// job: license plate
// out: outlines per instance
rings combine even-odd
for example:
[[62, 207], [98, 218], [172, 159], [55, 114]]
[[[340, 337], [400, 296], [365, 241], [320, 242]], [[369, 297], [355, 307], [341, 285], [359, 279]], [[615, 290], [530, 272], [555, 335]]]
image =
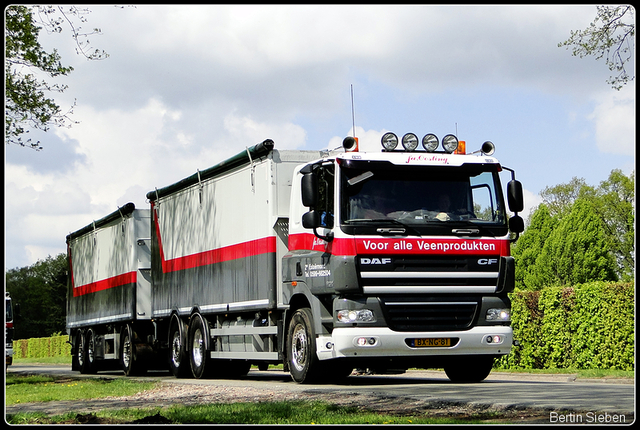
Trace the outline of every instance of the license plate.
[[451, 338], [417, 338], [412, 340], [412, 347], [451, 347]]

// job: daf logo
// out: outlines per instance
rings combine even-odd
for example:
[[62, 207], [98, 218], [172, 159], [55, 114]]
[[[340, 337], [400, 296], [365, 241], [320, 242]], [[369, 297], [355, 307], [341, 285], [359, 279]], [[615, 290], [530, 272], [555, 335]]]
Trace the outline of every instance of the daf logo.
[[391, 264], [391, 258], [361, 258], [359, 262], [363, 265], [382, 265]]
[[479, 265], [488, 265], [497, 264], [498, 260], [493, 258], [489, 259], [479, 259], [478, 262]]

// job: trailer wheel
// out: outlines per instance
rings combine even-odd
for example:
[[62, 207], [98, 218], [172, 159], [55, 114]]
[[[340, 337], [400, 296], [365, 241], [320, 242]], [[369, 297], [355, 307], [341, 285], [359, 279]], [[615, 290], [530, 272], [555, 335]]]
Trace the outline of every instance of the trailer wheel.
[[172, 373], [176, 378], [183, 378], [191, 375], [189, 364], [189, 358], [186, 351], [186, 335], [184, 325], [180, 319], [180, 318], [175, 315], [171, 318], [169, 333], [169, 366]]
[[199, 314], [195, 314], [191, 319], [189, 326], [189, 357], [193, 376], [198, 379], [205, 378], [212, 374], [213, 370], [213, 364], [211, 360], [208, 356], [208, 347], [209, 341], [207, 324], [204, 318]]
[[290, 372], [295, 382], [302, 383], [314, 382], [317, 378], [320, 365], [316, 353], [316, 345], [315, 334], [312, 323], [312, 316], [310, 308], [301, 308], [293, 314], [289, 327], [287, 339], [287, 358]]
[[143, 374], [147, 371], [136, 359], [136, 347], [134, 341], [134, 333], [131, 326], [128, 325], [122, 329], [120, 344], [120, 360], [121, 366], [126, 376], [131, 376]]
[[89, 329], [85, 334], [79, 333], [79, 341], [81, 342], [78, 348], [78, 359], [80, 367], [80, 372], [83, 374], [92, 374], [96, 372], [95, 353], [95, 335], [93, 330]]
[[79, 370], [82, 374], [85, 360], [85, 347], [84, 334], [80, 329], [76, 333], [76, 340], [75, 344], [76, 348], [72, 363], [72, 370]]
[[480, 382], [487, 378], [491, 371], [493, 366], [494, 360], [493, 356], [477, 356], [475, 357], [471, 356], [464, 359], [453, 360], [451, 364], [444, 367], [445, 372], [447, 376], [452, 382], [461, 383], [475, 383]]

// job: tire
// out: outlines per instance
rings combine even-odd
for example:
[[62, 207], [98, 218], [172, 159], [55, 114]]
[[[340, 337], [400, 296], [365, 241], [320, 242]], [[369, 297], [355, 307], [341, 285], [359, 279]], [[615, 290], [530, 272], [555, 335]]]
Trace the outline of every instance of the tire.
[[96, 373], [97, 366], [95, 360], [95, 334], [93, 329], [89, 329], [84, 335], [80, 334], [82, 343], [78, 348], [78, 354], [80, 373], [85, 374], [92, 374]]
[[131, 376], [146, 374], [146, 367], [141, 363], [137, 359], [135, 340], [135, 334], [131, 326], [128, 325], [122, 329], [120, 344], [120, 362], [122, 370], [126, 376]]
[[453, 360], [452, 364], [444, 367], [445, 372], [447, 376], [452, 382], [461, 383], [475, 383], [480, 382], [487, 378], [492, 369], [494, 361], [494, 357], [478, 356], [471, 356], [464, 359]]
[[72, 370], [77, 370], [81, 372], [83, 368], [85, 360], [85, 344], [83, 331], [79, 330], [76, 332], [75, 353], [72, 359]]
[[290, 373], [294, 381], [301, 383], [309, 383], [317, 381], [320, 371], [320, 364], [316, 354], [316, 344], [315, 333], [313, 327], [311, 310], [308, 308], [301, 308], [294, 313], [289, 326], [287, 340], [287, 359]]
[[188, 349], [189, 359], [193, 376], [197, 379], [208, 378], [213, 372], [213, 362], [208, 356], [209, 335], [208, 326], [205, 319], [199, 313], [192, 316], [189, 326]]
[[186, 336], [185, 327], [181, 320], [175, 315], [171, 318], [169, 333], [169, 368], [175, 378], [182, 378], [189, 377], [192, 375], [190, 366], [189, 357], [186, 350]]

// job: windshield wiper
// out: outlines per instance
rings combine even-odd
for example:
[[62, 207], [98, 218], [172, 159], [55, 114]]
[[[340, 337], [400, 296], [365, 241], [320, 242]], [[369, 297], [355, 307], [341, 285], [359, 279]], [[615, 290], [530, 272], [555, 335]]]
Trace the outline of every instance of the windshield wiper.
[[389, 218], [381, 218], [377, 219], [354, 219], [346, 221], [346, 223], [390, 223], [401, 227], [387, 228], [381, 227], [376, 230], [378, 233], [385, 234], [398, 234], [403, 235], [409, 232], [417, 236], [421, 237], [420, 232], [416, 229], [395, 219]]

